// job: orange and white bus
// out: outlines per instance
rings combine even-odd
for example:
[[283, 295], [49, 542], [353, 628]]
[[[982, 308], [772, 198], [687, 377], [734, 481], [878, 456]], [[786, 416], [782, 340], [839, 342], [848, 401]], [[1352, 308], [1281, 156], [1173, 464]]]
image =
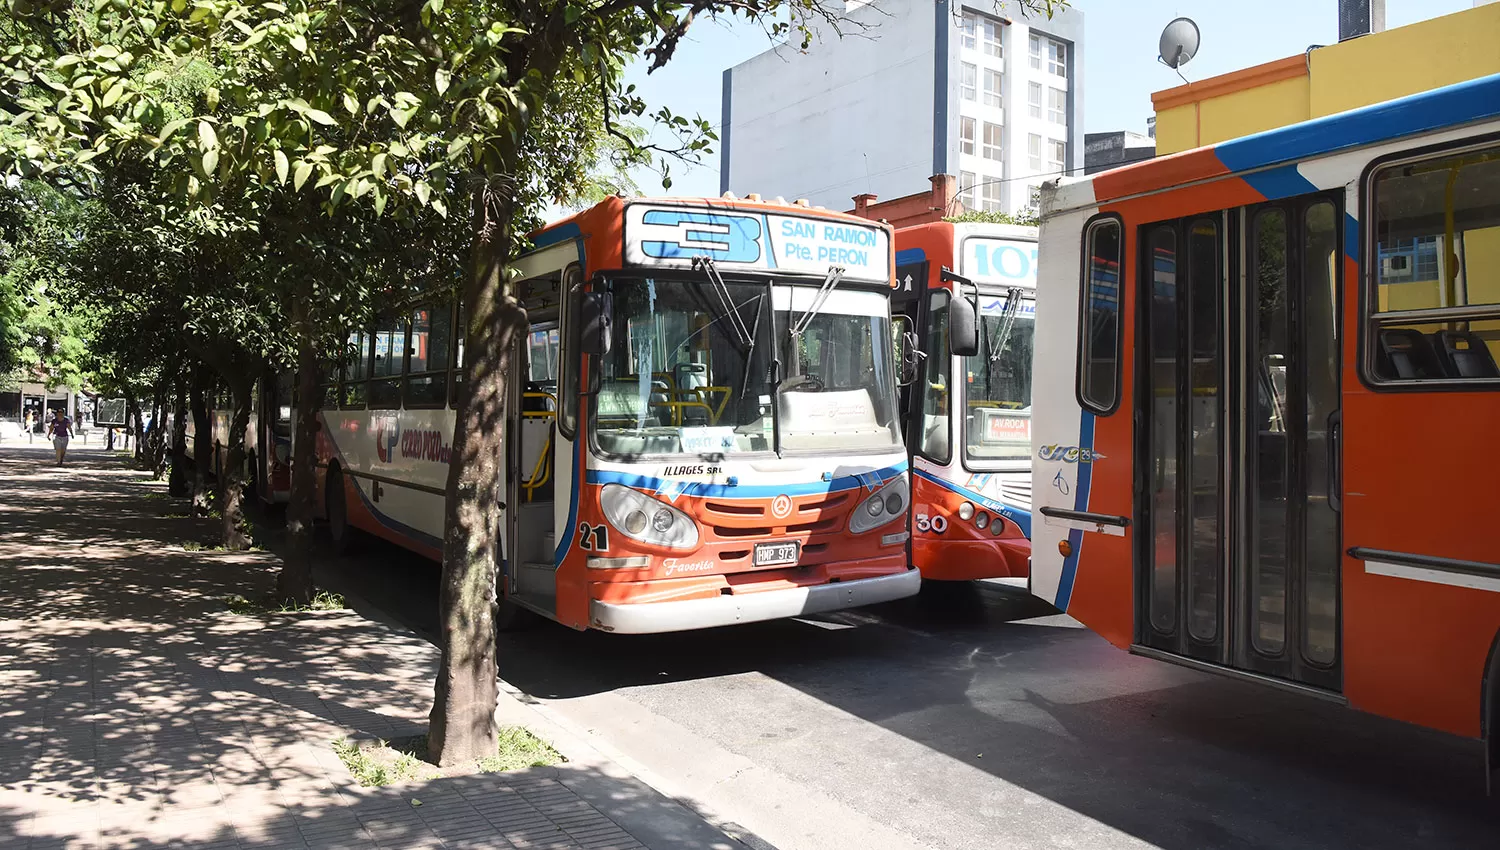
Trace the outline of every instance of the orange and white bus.
[[[627, 633], [667, 632], [792, 616], [898, 599], [918, 591], [920, 576], [907, 562], [909, 483], [896, 397], [901, 361], [892, 330], [893, 251], [890, 227], [819, 208], [730, 197], [700, 200], [610, 199], [533, 234], [534, 249], [514, 262], [531, 327], [516, 355], [507, 436], [502, 582], [507, 611], [532, 611], [574, 628]], [[462, 353], [452, 329], [463, 326], [448, 307], [424, 304], [350, 337], [357, 355], [327, 387], [320, 450], [326, 511], [336, 542], [356, 528], [437, 558], [440, 554], [455, 384], [462, 377]]]
[[1381, 715], [1486, 741], [1490, 768], [1500, 767], [1500, 552], [1489, 533], [1500, 499], [1488, 467], [1500, 426], [1500, 81], [1496, 75], [1044, 188], [1033, 440], [1036, 452], [1031, 590], [1120, 646], [1138, 654], [1300, 691]]
[[[293, 373], [284, 371], [278, 374], [268, 373], [254, 384], [251, 412], [246, 426], [245, 441], [244, 477], [247, 498], [265, 505], [286, 504], [290, 494], [290, 455], [292, 435], [292, 405]], [[206, 459], [206, 472], [217, 478], [228, 461], [230, 428], [234, 413], [233, 400], [229, 393], [221, 390], [207, 398], [212, 456]], [[185, 420], [184, 454], [187, 461], [195, 464], [195, 418], [189, 413]]]
[[[896, 232], [897, 310], [911, 319], [923, 357], [920, 379], [903, 393], [913, 477], [913, 521], [912, 558], [924, 579], [946, 581], [1026, 577], [1030, 560], [1031, 410], [1037, 256], [1037, 229], [1005, 224], [940, 222], [903, 228]], [[973, 350], [952, 344], [963, 331], [950, 333], [950, 321], [971, 322], [978, 316]], [[952, 310], [955, 299], [969, 303], [961, 320]]]

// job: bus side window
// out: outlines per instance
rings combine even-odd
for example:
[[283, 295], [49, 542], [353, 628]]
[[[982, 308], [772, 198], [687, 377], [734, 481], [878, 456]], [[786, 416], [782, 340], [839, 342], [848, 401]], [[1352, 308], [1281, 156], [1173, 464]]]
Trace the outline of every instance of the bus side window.
[[457, 409], [466, 375], [464, 358], [466, 337], [466, 318], [461, 301], [455, 309], [454, 338], [454, 355], [448, 399], [450, 408]]
[[1118, 402], [1119, 365], [1120, 355], [1122, 241], [1120, 221], [1116, 218], [1102, 218], [1091, 223], [1086, 232], [1080, 319], [1077, 387], [1080, 406], [1103, 415], [1111, 414]]
[[1490, 384], [1500, 381], [1500, 228], [1500, 148], [1493, 145], [1416, 157], [1408, 156], [1374, 170], [1365, 191], [1372, 209], [1364, 222], [1368, 273], [1365, 307], [1365, 373], [1376, 382]]
[[406, 408], [433, 408], [442, 407], [446, 398], [449, 355], [453, 334], [453, 314], [450, 305], [429, 304], [413, 309], [410, 318], [410, 339], [407, 352], [408, 362], [404, 391]]
[[359, 409], [365, 406], [367, 399], [367, 385], [372, 335], [364, 331], [355, 331], [350, 334], [342, 372], [343, 378], [342, 382], [343, 392], [340, 406], [346, 409]]
[[401, 399], [401, 381], [407, 345], [406, 324], [401, 317], [387, 317], [378, 320], [374, 336], [373, 357], [369, 395], [370, 408], [390, 409], [399, 408]]

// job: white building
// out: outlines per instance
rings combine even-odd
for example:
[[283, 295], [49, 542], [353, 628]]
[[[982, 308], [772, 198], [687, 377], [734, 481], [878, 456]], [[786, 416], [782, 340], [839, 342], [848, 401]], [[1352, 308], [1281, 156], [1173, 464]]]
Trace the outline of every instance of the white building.
[[777, 47], [724, 72], [720, 191], [808, 199], [817, 205], [845, 209], [853, 196], [866, 193], [895, 198], [924, 190], [933, 174], [957, 174], [966, 207], [1016, 212], [1027, 207], [1042, 180], [1062, 172], [1082, 173], [1083, 14], [1074, 8], [1062, 9], [1052, 18], [1022, 16], [1017, 5], [999, 0], [875, 0], [865, 5], [850, 4], [844, 38], [827, 33], [804, 54], [789, 46]]

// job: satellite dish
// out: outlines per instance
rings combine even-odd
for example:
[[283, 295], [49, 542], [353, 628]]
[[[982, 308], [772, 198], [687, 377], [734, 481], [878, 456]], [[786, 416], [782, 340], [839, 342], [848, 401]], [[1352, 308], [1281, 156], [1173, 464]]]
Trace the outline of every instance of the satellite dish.
[[1186, 17], [1179, 17], [1167, 24], [1161, 35], [1159, 43], [1159, 61], [1175, 71], [1191, 60], [1199, 49], [1201, 40], [1200, 30], [1194, 21]]

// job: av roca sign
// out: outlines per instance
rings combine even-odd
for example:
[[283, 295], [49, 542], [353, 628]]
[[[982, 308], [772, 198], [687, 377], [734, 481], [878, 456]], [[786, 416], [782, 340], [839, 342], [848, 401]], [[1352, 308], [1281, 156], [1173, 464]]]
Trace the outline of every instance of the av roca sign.
[[844, 267], [846, 279], [887, 282], [891, 258], [889, 236], [882, 228], [816, 218], [689, 207], [663, 207], [635, 204], [627, 206], [625, 224], [625, 260], [628, 265], [686, 268], [699, 256], [711, 258], [720, 266], [776, 270], [823, 275], [831, 265]]

